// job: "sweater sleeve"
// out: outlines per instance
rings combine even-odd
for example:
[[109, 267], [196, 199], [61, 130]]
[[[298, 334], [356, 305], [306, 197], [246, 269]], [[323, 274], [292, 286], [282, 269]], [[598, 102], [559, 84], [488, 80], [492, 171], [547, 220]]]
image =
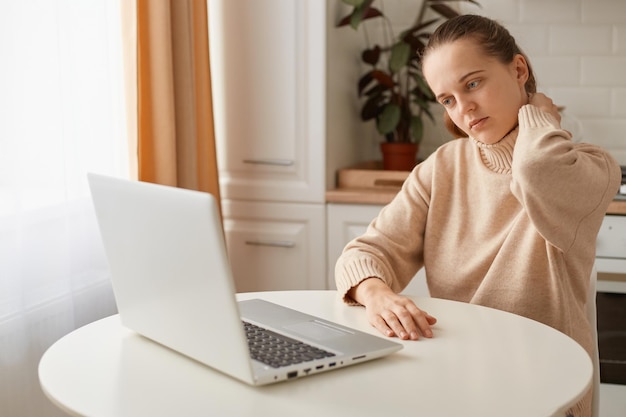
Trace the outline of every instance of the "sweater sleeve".
[[400, 292], [411, 280], [423, 264], [423, 253], [424, 231], [430, 196], [430, 180], [431, 166], [428, 159], [415, 168], [404, 183], [402, 189], [388, 205], [383, 208], [379, 214], [370, 224], [364, 234], [348, 243], [336, 263], [335, 270], [335, 279], [338, 292], [346, 302], [353, 304], [355, 302], [345, 295], [348, 291], [365, 279], [373, 277], [379, 278], [395, 291]]
[[600, 220], [617, 191], [621, 180], [620, 167], [608, 152], [597, 146], [589, 144], [577, 144], [572, 142], [568, 133], [561, 129], [556, 119], [551, 115], [532, 105], [524, 105], [519, 112], [519, 133], [513, 156], [511, 190], [522, 205], [539, 233], [551, 244], [565, 252], [573, 245], [578, 235], [579, 228], [585, 219], [591, 216]]

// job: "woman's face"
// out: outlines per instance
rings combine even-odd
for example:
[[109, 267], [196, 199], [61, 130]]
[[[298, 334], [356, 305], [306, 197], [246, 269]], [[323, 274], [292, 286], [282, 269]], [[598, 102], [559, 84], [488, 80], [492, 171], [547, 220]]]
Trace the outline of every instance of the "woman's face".
[[529, 102], [524, 87], [529, 75], [526, 61], [522, 55], [516, 55], [511, 63], [504, 64], [494, 57], [486, 55], [473, 39], [461, 39], [441, 46], [429, 52], [423, 63], [423, 74], [439, 102], [443, 105], [452, 121], [468, 135], [484, 144], [492, 144], [498, 142], [517, 125], [519, 107]]

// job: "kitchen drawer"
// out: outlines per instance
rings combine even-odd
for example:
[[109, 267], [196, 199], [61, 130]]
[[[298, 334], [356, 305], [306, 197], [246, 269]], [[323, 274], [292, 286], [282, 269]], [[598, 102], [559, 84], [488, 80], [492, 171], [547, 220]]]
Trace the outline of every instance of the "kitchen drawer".
[[[347, 204], [335, 204], [331, 203], [327, 205], [327, 236], [328, 246], [327, 250], [328, 268], [328, 289], [336, 289], [334, 274], [335, 265], [345, 246], [353, 239], [365, 233], [368, 226], [372, 220], [376, 217], [383, 206], [379, 205]], [[425, 271], [423, 268], [419, 270], [414, 278], [402, 292], [405, 294], [427, 297], [430, 295], [426, 283]]]
[[222, 200], [225, 236], [237, 292], [280, 290], [326, 289], [325, 274], [325, 204], [276, 203], [268, 202], [247, 202], [231, 200]]
[[608, 215], [604, 218], [597, 240], [596, 256], [603, 258], [621, 258], [626, 259], [626, 216]]
[[603, 222], [597, 238], [596, 257], [596, 267], [599, 272], [617, 274], [626, 274], [626, 216], [614, 215], [606, 215]]

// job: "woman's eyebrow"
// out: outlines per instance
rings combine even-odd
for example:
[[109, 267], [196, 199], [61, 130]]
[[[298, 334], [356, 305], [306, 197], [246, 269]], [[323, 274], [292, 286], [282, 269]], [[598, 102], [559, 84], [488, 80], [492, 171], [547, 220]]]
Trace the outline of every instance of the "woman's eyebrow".
[[[471, 71], [465, 74], [458, 79], [457, 83], [462, 83], [468, 78], [480, 73], [484, 72], [484, 70], [474, 70], [476, 71]], [[438, 95], [437, 94], [436, 98], [438, 101], [443, 97], [447, 95], [446, 93], [442, 93]]]
[[462, 76], [458, 81], [458, 83], [461, 83], [468, 78], [482, 72], [484, 72], [484, 70], [474, 70], [476, 71], [472, 71]]

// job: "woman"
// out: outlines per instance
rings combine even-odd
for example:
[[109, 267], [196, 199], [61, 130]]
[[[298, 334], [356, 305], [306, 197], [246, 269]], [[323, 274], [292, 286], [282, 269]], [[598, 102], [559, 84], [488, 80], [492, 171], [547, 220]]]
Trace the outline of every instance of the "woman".
[[[594, 145], [573, 143], [568, 132], [561, 129], [559, 112], [551, 99], [536, 91], [536, 83], [528, 60], [506, 29], [492, 20], [481, 16], [465, 15], [446, 21], [432, 35], [423, 57], [423, 74], [440, 103], [445, 108], [448, 128], [463, 138], [446, 143], [414, 169], [393, 201], [383, 209], [364, 234], [347, 245], [336, 266], [336, 285], [347, 303], [365, 305], [369, 322], [384, 335], [416, 340], [421, 336], [431, 337], [436, 318], [421, 310], [409, 299], [398, 294], [421, 267], [425, 269], [431, 296], [479, 304], [512, 312], [547, 324], [574, 338], [589, 352], [593, 351], [591, 328], [585, 315], [586, 296], [595, 256], [595, 239], [607, 208], [622, 181], [620, 167], [608, 153]], [[591, 398], [591, 392], [572, 411], [573, 415], [589, 415]]]

